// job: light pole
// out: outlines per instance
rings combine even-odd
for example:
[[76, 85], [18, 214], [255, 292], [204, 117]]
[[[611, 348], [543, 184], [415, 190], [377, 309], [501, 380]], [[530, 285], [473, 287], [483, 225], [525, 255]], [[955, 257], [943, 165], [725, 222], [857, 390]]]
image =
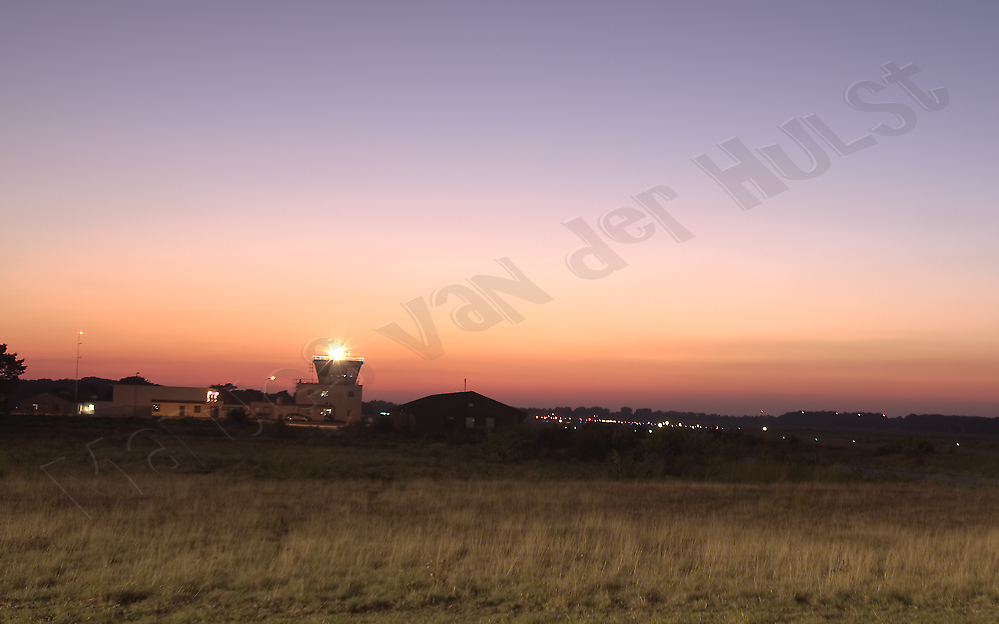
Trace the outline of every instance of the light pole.
[[74, 387], [74, 404], [79, 414], [78, 393], [79, 369], [80, 353], [80, 349], [82, 342], [82, 335], [84, 335], [84, 331], [78, 331], [78, 339], [76, 359], [76, 367]]
[[[267, 394], [267, 382], [276, 380], [276, 376], [272, 375], [264, 380], [262, 388], [262, 403], [269, 403], [270, 401]], [[280, 419], [280, 414], [276, 414], [279, 421]], [[261, 410], [265, 409], [264, 405], [261, 405]], [[261, 419], [257, 416], [258, 421]], [[272, 407], [275, 405], [271, 403]]]

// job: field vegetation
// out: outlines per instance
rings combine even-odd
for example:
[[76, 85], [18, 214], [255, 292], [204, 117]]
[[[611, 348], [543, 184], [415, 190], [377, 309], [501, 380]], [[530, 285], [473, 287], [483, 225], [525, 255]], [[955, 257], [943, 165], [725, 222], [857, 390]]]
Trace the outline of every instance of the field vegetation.
[[[987, 484], [965, 485], [868, 478], [841, 463], [859, 461], [852, 444], [834, 443], [807, 462], [738, 438], [688, 438], [654, 454], [643, 439], [624, 435], [588, 460], [577, 455], [579, 439], [522, 449], [533, 438], [425, 442], [363, 432], [332, 435], [311, 429], [230, 427], [225, 434], [213, 424], [134, 421], [39, 423], [7, 419], [0, 428], [4, 451], [0, 480], [0, 616], [5, 621], [262, 622], [559, 622], [930, 621], [995, 622], [999, 608], [999, 488]], [[948, 455], [903, 439], [898, 448], [881, 439], [868, 442], [870, 460], [910, 467], [918, 457]], [[713, 468], [698, 472], [692, 457]], [[655, 464], [652, 458], [688, 458]]]

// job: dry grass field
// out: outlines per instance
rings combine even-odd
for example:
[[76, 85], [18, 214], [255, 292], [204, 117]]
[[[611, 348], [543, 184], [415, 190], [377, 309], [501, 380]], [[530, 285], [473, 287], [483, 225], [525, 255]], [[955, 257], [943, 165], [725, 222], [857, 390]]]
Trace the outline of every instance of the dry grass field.
[[[410, 440], [376, 435], [345, 436], [307, 428], [267, 429], [201, 422], [14, 418], [0, 419], [0, 622], [706, 622], [996, 622], [999, 615], [999, 487], [986, 485], [997, 472], [995, 442], [985, 438], [933, 453], [882, 452], [893, 440], [835, 440], [787, 448], [737, 440], [714, 455], [688, 453], [710, 438], [665, 438], [659, 441], [684, 444], [644, 456], [609, 454], [591, 461], [518, 452], [519, 437], [498, 437], [478, 443]], [[954, 483], [890, 482], [896, 470], [922, 470]], [[684, 480], [651, 476], [662, 461], [692, 475]], [[872, 469], [889, 481], [876, 482], [855, 468]]]
[[223, 475], [144, 473], [134, 484], [112, 469], [95, 476], [91, 470], [53, 471], [73, 500], [43, 474], [8, 473], [0, 479], [0, 617], [3, 621], [260, 622], [546, 622], [569, 621], [602, 622], [828, 622], [995, 622], [999, 614], [999, 489], [924, 484], [727, 484], [664, 482], [399, 479], [391, 482], [359, 479], [262, 480]]

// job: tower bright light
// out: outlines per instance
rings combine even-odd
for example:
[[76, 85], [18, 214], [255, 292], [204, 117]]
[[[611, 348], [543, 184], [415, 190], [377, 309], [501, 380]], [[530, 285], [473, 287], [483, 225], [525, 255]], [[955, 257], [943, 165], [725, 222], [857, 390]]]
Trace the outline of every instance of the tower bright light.
[[344, 347], [342, 343], [334, 342], [333, 339], [328, 339], [329, 344], [327, 348], [327, 357], [332, 360], [337, 361], [344, 359], [345, 357], [349, 357], [350, 353]]

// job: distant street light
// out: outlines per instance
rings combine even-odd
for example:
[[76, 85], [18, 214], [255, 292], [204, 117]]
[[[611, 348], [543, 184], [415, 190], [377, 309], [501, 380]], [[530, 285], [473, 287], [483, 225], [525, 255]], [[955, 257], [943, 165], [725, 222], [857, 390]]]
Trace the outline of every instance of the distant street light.
[[82, 336], [84, 335], [84, 331], [78, 331], [78, 341], [76, 359], [76, 364], [74, 388], [74, 405], [77, 409], [78, 413], [80, 412], [78, 401], [78, 391], [79, 371], [80, 351], [80, 347], [82, 343]]
[[[271, 403], [267, 393], [267, 382], [276, 380], [276, 376], [272, 375], [265, 379], [264, 381], [261, 393], [262, 397], [261, 403]], [[260, 416], [260, 412], [256, 416], [259, 422]], [[264, 405], [261, 405], [260, 410], [264, 409]]]

